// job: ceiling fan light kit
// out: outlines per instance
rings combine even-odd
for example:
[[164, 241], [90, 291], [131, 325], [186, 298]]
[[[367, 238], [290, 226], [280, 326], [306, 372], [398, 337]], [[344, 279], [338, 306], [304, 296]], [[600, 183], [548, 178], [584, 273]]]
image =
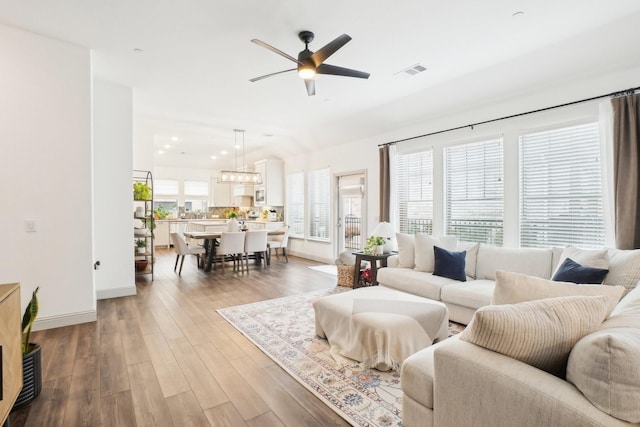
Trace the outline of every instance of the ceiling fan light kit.
[[309, 96], [315, 95], [315, 82], [313, 79], [316, 74], [325, 74], [348, 77], [368, 79], [369, 73], [342, 67], [326, 64], [323, 62], [352, 39], [346, 34], [341, 35], [314, 53], [308, 49], [308, 45], [314, 38], [314, 33], [310, 31], [301, 31], [298, 35], [300, 39], [305, 45], [305, 49], [300, 52], [297, 59], [264, 42], [257, 39], [252, 39], [251, 41], [297, 64], [297, 68], [277, 72], [250, 79], [253, 82], [269, 77], [291, 71], [297, 70], [298, 74], [304, 81]]

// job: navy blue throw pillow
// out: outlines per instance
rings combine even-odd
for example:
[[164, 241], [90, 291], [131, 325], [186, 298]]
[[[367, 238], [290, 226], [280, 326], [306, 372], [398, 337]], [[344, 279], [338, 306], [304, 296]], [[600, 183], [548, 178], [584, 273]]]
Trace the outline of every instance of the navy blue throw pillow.
[[445, 277], [455, 280], [462, 281], [466, 281], [465, 268], [466, 251], [458, 252], [452, 252], [434, 245], [434, 250], [435, 264], [433, 274], [438, 276]]
[[583, 266], [567, 257], [558, 269], [552, 278], [553, 281], [572, 282], [578, 284], [602, 284], [608, 272], [608, 269], [600, 269]]

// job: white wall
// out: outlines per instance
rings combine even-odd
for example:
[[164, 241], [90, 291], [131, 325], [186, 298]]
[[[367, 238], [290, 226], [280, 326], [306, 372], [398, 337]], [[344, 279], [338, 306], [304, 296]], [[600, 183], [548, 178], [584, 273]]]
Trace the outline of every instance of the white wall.
[[[514, 97], [471, 108], [461, 105], [458, 113], [439, 116], [424, 117], [407, 123], [391, 132], [339, 146], [331, 146], [304, 155], [285, 158], [285, 174], [311, 170], [330, 166], [332, 175], [360, 169], [367, 169], [367, 207], [369, 215], [367, 235], [379, 221], [379, 181], [378, 148], [379, 144], [465, 125], [605, 94], [640, 85], [640, 68], [624, 68], [594, 76], [585, 77], [556, 86], [538, 87]], [[504, 133], [505, 143], [505, 172], [518, 168], [517, 153], [514, 148], [517, 144], [516, 131], [534, 126], [547, 126], [553, 123], [573, 123], [590, 119], [597, 119], [597, 102], [577, 106], [491, 124], [426, 138], [400, 144], [406, 150], [408, 145], [416, 149], [422, 146], [434, 146], [434, 156], [441, 155], [443, 147], [452, 143]], [[330, 244], [291, 238], [289, 246], [292, 254], [324, 262], [332, 262], [336, 255], [336, 246], [333, 238]], [[518, 210], [517, 183], [505, 183], [505, 246], [517, 246], [518, 223], [506, 221], [506, 217], [516, 217]], [[434, 234], [443, 234], [438, 225], [444, 222], [444, 214], [435, 205], [434, 220]], [[393, 114], [394, 105], [371, 111], [374, 118], [384, 114], [384, 108]], [[443, 186], [443, 181], [435, 176], [434, 187]], [[335, 206], [336, 190], [332, 188], [331, 201]], [[335, 228], [335, 209], [332, 208], [332, 228]], [[433, 188], [435, 198], [440, 190]], [[439, 173], [434, 161], [434, 174]]]
[[133, 134], [132, 113], [132, 90], [126, 87], [100, 80], [93, 80], [93, 212], [94, 262], [99, 260], [100, 266], [94, 273], [97, 299], [101, 299], [136, 294], [135, 277], [133, 258], [132, 182], [131, 175], [133, 158], [132, 145]]
[[[40, 312], [36, 327], [43, 328], [96, 320], [96, 309], [92, 270], [91, 177], [91, 108], [90, 53], [88, 49], [0, 25], [0, 121], [2, 153], [0, 164], [0, 236], [2, 243], [0, 262], [0, 283], [20, 282], [22, 303], [24, 309], [33, 289], [39, 285]], [[25, 220], [35, 220], [36, 232], [25, 232]]]

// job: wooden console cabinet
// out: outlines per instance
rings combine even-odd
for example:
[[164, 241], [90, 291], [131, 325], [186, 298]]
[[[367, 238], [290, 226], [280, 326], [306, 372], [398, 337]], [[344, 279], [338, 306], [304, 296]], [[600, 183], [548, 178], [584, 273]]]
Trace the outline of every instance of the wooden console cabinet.
[[22, 369], [21, 332], [21, 311], [20, 292], [18, 284], [5, 284], [0, 286], [0, 355], [1, 369], [0, 380], [1, 384], [0, 405], [0, 426], [5, 422], [22, 388], [22, 382], [23, 378]]

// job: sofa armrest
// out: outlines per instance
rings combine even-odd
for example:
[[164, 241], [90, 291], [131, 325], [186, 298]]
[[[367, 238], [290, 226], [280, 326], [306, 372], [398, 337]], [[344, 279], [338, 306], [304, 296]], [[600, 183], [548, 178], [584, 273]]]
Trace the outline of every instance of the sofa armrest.
[[440, 427], [490, 426], [495, 427], [574, 426], [578, 427], [593, 426], [627, 426], [632, 425], [607, 415], [596, 408], [571, 384], [566, 381], [517, 360], [461, 340], [444, 341], [434, 352], [434, 425]]

